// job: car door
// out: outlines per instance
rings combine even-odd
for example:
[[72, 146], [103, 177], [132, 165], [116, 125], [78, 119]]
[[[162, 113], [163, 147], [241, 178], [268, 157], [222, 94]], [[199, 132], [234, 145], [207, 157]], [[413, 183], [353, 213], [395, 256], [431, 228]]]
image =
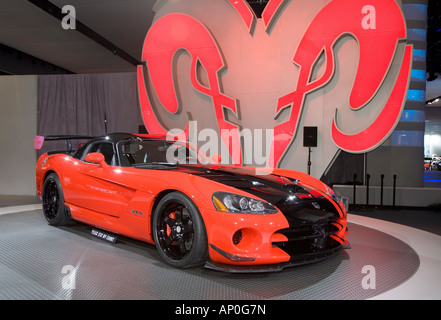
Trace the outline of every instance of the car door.
[[[104, 140], [93, 143], [85, 150], [80, 159], [76, 160], [74, 164], [68, 168], [65, 174], [69, 181], [69, 192], [68, 196], [69, 202], [79, 207], [103, 214], [118, 217], [123, 213], [123, 209], [132, 195], [131, 190], [124, 187], [120, 184], [121, 174], [121, 170], [115, 164], [116, 160], [113, 143]], [[108, 166], [104, 166], [96, 163], [90, 163], [85, 160], [86, 155], [93, 152], [97, 152], [102, 153]]]

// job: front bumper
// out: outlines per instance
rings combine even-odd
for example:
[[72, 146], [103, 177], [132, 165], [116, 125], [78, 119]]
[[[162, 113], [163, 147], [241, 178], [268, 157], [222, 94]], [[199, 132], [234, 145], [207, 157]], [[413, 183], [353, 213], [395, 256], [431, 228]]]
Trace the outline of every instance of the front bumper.
[[346, 213], [317, 221], [304, 221], [298, 225], [290, 224], [285, 216], [281, 213], [262, 215], [223, 213], [212, 210], [202, 212], [207, 229], [210, 261], [206, 263], [206, 268], [230, 272], [274, 272], [282, 270], [287, 267], [295, 266], [320, 261], [339, 252], [344, 246], [346, 242]]

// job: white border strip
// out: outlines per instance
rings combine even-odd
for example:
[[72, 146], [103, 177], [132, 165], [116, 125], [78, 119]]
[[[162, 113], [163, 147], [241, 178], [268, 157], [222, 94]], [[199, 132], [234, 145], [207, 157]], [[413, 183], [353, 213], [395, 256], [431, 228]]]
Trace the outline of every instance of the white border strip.
[[0, 207], [0, 216], [12, 213], [22, 212], [29, 211], [37, 210], [42, 209], [42, 205], [40, 204], [33, 204], [29, 205], [14, 206], [4, 207]]
[[390, 235], [404, 242], [413, 248], [418, 255], [420, 260], [420, 266], [414, 275], [402, 284], [391, 290], [371, 298], [381, 300], [418, 300], [422, 299], [427, 300], [437, 300], [441, 299], [441, 236], [428, 232], [399, 224], [352, 214], [348, 214], [348, 221], [357, 224], [375, 229]]

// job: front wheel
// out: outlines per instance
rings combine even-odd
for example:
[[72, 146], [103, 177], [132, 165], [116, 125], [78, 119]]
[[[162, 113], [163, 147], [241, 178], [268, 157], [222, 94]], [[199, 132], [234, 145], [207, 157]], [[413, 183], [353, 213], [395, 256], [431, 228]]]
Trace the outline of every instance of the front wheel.
[[70, 219], [66, 212], [64, 202], [64, 197], [63, 192], [59, 178], [55, 173], [50, 173], [47, 177], [44, 182], [42, 195], [43, 207], [43, 213], [46, 219], [50, 225], [58, 226], [65, 225], [69, 223]]
[[208, 244], [205, 226], [202, 218], [196, 206], [190, 199], [180, 192], [171, 192], [161, 199], [152, 216], [152, 222], [153, 236], [158, 252], [162, 259], [170, 265], [180, 268], [185, 268], [203, 264], [207, 260], [208, 254]]

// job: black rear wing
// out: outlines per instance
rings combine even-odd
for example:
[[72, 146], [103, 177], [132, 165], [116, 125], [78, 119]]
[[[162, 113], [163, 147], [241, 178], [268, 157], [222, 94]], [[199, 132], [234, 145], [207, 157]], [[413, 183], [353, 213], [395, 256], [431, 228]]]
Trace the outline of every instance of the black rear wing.
[[95, 138], [94, 136], [78, 135], [54, 135], [42, 136], [36, 135], [34, 138], [34, 149], [38, 151], [39, 150], [41, 149], [45, 141], [59, 141], [64, 140], [65, 142], [66, 148], [65, 152], [69, 155], [72, 151], [72, 144], [71, 140], [89, 140]]

